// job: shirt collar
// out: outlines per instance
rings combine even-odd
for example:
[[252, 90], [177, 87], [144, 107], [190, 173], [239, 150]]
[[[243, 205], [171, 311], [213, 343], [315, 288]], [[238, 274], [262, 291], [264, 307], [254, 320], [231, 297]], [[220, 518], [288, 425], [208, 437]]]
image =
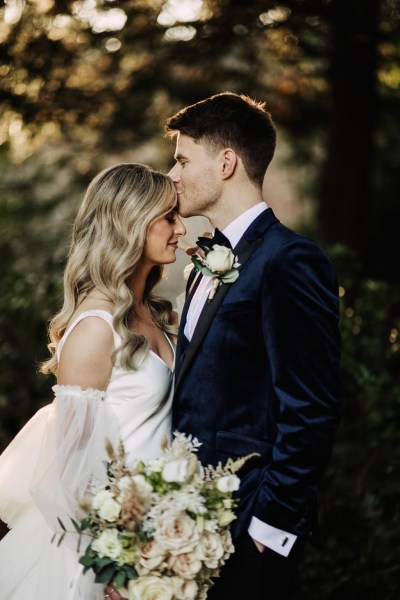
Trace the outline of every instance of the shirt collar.
[[235, 247], [251, 223], [264, 211], [269, 208], [263, 200], [240, 215], [225, 228], [222, 232], [228, 239], [230, 242], [233, 249]]

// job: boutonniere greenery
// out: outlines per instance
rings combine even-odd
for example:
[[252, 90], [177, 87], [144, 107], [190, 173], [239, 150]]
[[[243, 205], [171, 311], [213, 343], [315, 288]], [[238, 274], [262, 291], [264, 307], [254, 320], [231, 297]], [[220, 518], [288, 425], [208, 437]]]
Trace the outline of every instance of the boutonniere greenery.
[[212, 286], [208, 298], [208, 302], [212, 301], [217, 289], [221, 283], [232, 283], [236, 281], [239, 276], [238, 268], [240, 264], [230, 248], [221, 245], [215, 244], [211, 247], [202, 244], [198, 242], [199, 246], [205, 255], [203, 256], [197, 253], [192, 255], [191, 259], [197, 269], [204, 275], [213, 278]]

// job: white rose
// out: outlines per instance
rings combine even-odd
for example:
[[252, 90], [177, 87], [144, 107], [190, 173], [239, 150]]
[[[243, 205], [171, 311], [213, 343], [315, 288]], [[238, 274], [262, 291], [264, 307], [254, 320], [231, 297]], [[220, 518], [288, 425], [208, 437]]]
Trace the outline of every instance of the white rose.
[[240, 479], [235, 475], [226, 475], [217, 480], [217, 489], [222, 493], [226, 493], [236, 491], [239, 489], [240, 483]]
[[160, 519], [159, 526], [154, 534], [154, 539], [172, 554], [177, 554], [192, 551], [195, 547], [199, 540], [199, 533], [197, 529], [196, 522], [187, 513], [182, 513], [173, 518]]
[[110, 491], [104, 490], [96, 495], [93, 501], [93, 508], [97, 511], [100, 518], [104, 520], [109, 522], [113, 522], [119, 515], [121, 511], [121, 506], [114, 498]]
[[129, 600], [173, 600], [174, 588], [171, 578], [165, 577], [148, 576], [144, 577], [140, 577], [134, 580], [130, 580], [128, 586]]
[[113, 560], [118, 560], [121, 554], [122, 549], [122, 545], [118, 537], [118, 531], [115, 529], [107, 529], [102, 532], [98, 538], [93, 541], [92, 546], [93, 550], [101, 557], [107, 557]]
[[215, 244], [212, 249], [207, 255], [206, 260], [206, 265], [210, 270], [214, 272], [223, 273], [230, 270], [233, 266], [234, 262], [234, 256], [230, 248], [216, 244]]
[[181, 554], [174, 556], [170, 556], [168, 563], [168, 566], [178, 575], [185, 579], [194, 579], [202, 567], [202, 563], [200, 559], [196, 556], [194, 552], [189, 552]]
[[211, 569], [217, 569], [220, 561], [224, 555], [224, 548], [220, 537], [217, 533], [205, 532], [201, 538], [198, 545], [196, 546], [195, 553], [198, 558], [205, 563], [206, 566]]
[[104, 502], [111, 498], [112, 499], [113, 497], [112, 493], [108, 490], [103, 490], [96, 494], [92, 501], [93, 508], [96, 510], [100, 509]]
[[178, 459], [169, 461], [165, 464], [162, 470], [162, 478], [167, 482], [184, 483], [188, 475], [188, 464], [187, 460], [183, 459], [179, 460]]
[[102, 520], [103, 519], [108, 522], [112, 522], [116, 520], [119, 515], [121, 511], [121, 506], [116, 500], [112, 499], [107, 499], [98, 511], [98, 514]]

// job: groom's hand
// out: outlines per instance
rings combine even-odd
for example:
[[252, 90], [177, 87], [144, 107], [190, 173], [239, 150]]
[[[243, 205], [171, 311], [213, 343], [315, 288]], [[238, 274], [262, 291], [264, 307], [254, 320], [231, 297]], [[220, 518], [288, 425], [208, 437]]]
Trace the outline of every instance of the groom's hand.
[[264, 552], [265, 548], [265, 546], [253, 538], [252, 539], [260, 553]]

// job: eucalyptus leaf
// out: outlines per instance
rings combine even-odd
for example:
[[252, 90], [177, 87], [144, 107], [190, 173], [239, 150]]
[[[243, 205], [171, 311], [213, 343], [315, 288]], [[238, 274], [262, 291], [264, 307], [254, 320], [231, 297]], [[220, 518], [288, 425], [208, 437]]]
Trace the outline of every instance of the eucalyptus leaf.
[[120, 571], [116, 576], [114, 580], [114, 585], [117, 589], [123, 586], [126, 578], [126, 575], [124, 571]]
[[81, 557], [80, 556], [79, 563], [83, 565], [84, 567], [89, 568], [93, 565], [93, 560], [90, 556], [86, 555], [85, 555]]
[[115, 571], [116, 570], [114, 564], [113, 564], [108, 565], [108, 566], [96, 573], [95, 582], [98, 583], [107, 584], [113, 581], [114, 577]]
[[124, 570], [128, 579], [137, 579], [138, 577], [137, 571], [136, 570], [133, 566], [129, 565], [125, 565], [124, 568]]
[[100, 570], [109, 565], [113, 564], [114, 561], [111, 558], [107, 557], [98, 557], [94, 560], [94, 564], [98, 570]]
[[71, 516], [70, 519], [76, 531], [79, 533], [81, 532], [81, 527]]

